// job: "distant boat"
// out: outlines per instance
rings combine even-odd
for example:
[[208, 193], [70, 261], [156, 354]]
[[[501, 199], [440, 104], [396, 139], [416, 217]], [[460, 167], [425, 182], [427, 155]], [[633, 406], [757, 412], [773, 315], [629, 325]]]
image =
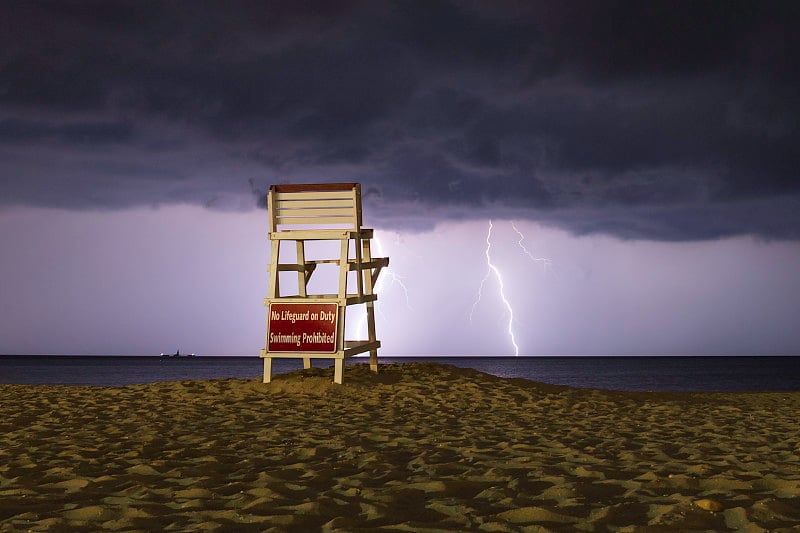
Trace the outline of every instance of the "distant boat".
[[[166, 353], [159, 354], [163, 357], [180, 357], [182, 356], [181, 354], [179, 350], [177, 350], [174, 354]], [[184, 354], [183, 356], [187, 357], [193, 357], [197, 355], [194, 353]]]

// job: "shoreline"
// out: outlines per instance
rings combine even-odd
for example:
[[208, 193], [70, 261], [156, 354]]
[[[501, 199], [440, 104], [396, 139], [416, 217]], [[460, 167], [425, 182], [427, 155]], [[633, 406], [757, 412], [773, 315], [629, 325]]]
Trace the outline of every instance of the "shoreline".
[[[540, 382], [587, 388], [629, 391], [762, 391], [800, 391], [800, 357], [733, 357], [715, 358], [699, 357], [671, 358], [667, 357], [565, 358], [530, 358], [504, 357], [396, 358], [381, 356], [381, 364], [394, 363], [432, 362], [470, 368], [505, 378], [520, 377]], [[89, 356], [83, 357], [7, 357], [0, 357], [0, 382], [14, 384], [121, 385], [191, 379], [254, 378], [262, 373], [262, 360], [258, 357], [221, 357], [199, 356], [190, 358]], [[273, 373], [286, 373], [302, 368], [300, 359], [274, 359]], [[348, 364], [364, 363], [364, 359], [350, 358]]]
[[347, 365], [343, 386], [331, 383], [332, 369], [316, 368], [275, 375], [268, 386], [255, 379], [161, 382], [122, 386], [0, 385], [0, 529], [45, 531], [78, 528], [117, 530], [334, 530], [557, 531], [632, 530], [786, 530], [800, 523], [800, 392], [622, 392], [542, 384], [519, 378], [501, 378], [473, 370], [435, 363], [388, 363], [375, 376], [363, 364]]

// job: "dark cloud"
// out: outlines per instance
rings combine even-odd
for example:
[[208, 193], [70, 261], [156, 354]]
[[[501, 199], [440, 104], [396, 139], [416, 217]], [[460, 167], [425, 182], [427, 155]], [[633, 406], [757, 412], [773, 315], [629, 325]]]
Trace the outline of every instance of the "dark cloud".
[[376, 220], [405, 228], [425, 228], [442, 219], [494, 216], [526, 217], [581, 233], [605, 232], [626, 238], [689, 240], [750, 233], [770, 238], [800, 238], [799, 124], [800, 10], [796, 2], [457, 2], [197, 2], [186, 4], [138, 1], [124, 2], [69, 1], [8, 3], [0, 23], [0, 162], [3, 204], [48, 205], [78, 209], [188, 202], [231, 210], [254, 204], [269, 183], [284, 181], [363, 181]]
[[66, 144], [79, 144], [100, 145], [108, 143], [117, 143], [131, 140], [132, 126], [128, 121], [107, 121], [52, 123], [14, 119], [0, 120], [0, 143], [25, 143], [32, 142], [43, 143], [48, 141]]

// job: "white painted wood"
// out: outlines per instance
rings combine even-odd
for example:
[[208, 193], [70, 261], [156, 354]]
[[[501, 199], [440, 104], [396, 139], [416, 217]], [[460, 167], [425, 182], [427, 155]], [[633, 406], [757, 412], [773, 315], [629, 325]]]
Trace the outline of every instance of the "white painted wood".
[[[370, 243], [374, 230], [362, 227], [360, 184], [286, 185], [271, 186], [267, 199], [271, 248], [268, 295], [264, 305], [271, 302], [336, 303], [338, 308], [337, 335], [337, 350], [333, 353], [284, 352], [270, 354], [265, 347], [259, 355], [264, 358], [264, 383], [271, 381], [271, 362], [273, 358], [302, 357], [304, 368], [310, 368], [313, 358], [334, 358], [334, 382], [339, 384], [343, 382], [344, 358], [370, 351], [370, 367], [374, 372], [378, 370], [377, 352], [380, 347], [375, 328], [374, 288], [381, 270], [389, 265], [389, 258], [372, 258]], [[308, 294], [308, 283], [318, 264], [336, 264], [339, 268], [338, 289], [336, 293], [322, 294]], [[356, 304], [366, 304], [368, 340], [345, 340], [346, 309]], [[338, 257], [309, 260], [305, 259], [305, 241], [317, 241], [321, 240], [340, 241]], [[298, 295], [281, 294], [278, 274], [285, 271], [297, 273]], [[295, 241], [296, 263], [280, 263], [280, 245], [281, 241]], [[348, 292], [348, 272], [356, 272], [355, 293]], [[354, 257], [349, 257], [350, 242], [354, 243]]]
[[278, 200], [275, 204], [277, 210], [303, 208], [356, 208], [354, 199], [349, 198], [347, 199], [308, 200], [298, 200], [294, 199], [284, 200]]
[[279, 218], [294, 217], [321, 217], [326, 216], [351, 218], [356, 206], [349, 206], [345, 208], [283, 208], [278, 210], [277, 214]]
[[312, 359], [330, 359], [345, 358], [344, 350], [331, 353], [320, 353], [298, 352], [270, 352], [268, 356], [273, 359], [303, 359], [307, 358]]
[[[296, 254], [298, 270], [297, 271], [298, 294], [303, 297], [307, 296], [307, 288], [308, 276], [306, 272], [305, 256], [304, 251], [304, 240], [296, 240]], [[273, 242], [279, 242], [278, 240]]]
[[333, 224], [352, 225], [352, 218], [345, 216], [323, 216], [315, 217], [311, 216], [301, 217], [286, 217], [278, 215], [276, 219], [278, 225], [296, 225], [319, 224]]
[[[348, 269], [340, 267], [340, 272], [338, 294], [338, 298], [345, 298], [347, 295], [347, 277]], [[342, 239], [340, 246], [340, 265], [344, 265], [348, 264], [349, 248], [349, 240]]]
[[264, 365], [263, 383], [270, 383], [271, 381], [272, 373], [271, 369], [272, 369], [272, 357], [265, 357], [263, 361]]
[[344, 350], [344, 356], [348, 357], [362, 353], [372, 350], [377, 350], [380, 346], [380, 341], [368, 342], [370, 341], [354, 341], [354, 345]]
[[[376, 342], [376, 338], [374, 301], [366, 302], [368, 337], [370, 343]], [[359, 272], [359, 279], [365, 278], [364, 283], [367, 295], [373, 295], [374, 283], [373, 277], [374, 271], [369, 270]], [[378, 357], [377, 348], [370, 350], [370, 369], [374, 372], [378, 372]], [[362, 240], [363, 252], [363, 256], [367, 263], [371, 263], [371, 248], [369, 240]], [[379, 268], [374, 269], [379, 271]]]
[[355, 238], [356, 232], [350, 230], [336, 229], [299, 230], [291, 229], [285, 229], [283, 230], [274, 232], [269, 235], [270, 240], [295, 240], [299, 239], [306, 240], [337, 240], [351, 238]]
[[279, 278], [278, 274], [279, 270], [278, 266], [279, 262], [280, 241], [274, 240], [271, 243], [271, 261], [269, 271], [269, 277], [268, 298], [276, 298], [279, 294]]
[[349, 294], [345, 297], [341, 298], [336, 294], [308, 294], [305, 298], [297, 294], [293, 294], [270, 299], [272, 301], [290, 303], [326, 303], [335, 302], [341, 305], [348, 306], [365, 303], [377, 300], [377, 295], [365, 295], [359, 296], [355, 294]]
[[334, 383], [339, 384], [343, 384], [343, 373], [344, 359], [336, 359], [334, 363], [335, 368], [334, 373]]
[[351, 191], [324, 191], [302, 192], [281, 192], [275, 193], [276, 195], [275, 200], [280, 201], [303, 200], [332, 200], [341, 199], [354, 201], [355, 195], [354, 191], [350, 190]]

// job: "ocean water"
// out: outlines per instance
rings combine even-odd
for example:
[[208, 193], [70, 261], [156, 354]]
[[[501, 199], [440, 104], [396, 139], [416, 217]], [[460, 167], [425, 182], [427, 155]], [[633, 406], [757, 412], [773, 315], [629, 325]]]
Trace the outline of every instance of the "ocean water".
[[[645, 357], [631, 356], [549, 357], [380, 357], [380, 363], [422, 361], [445, 363], [474, 369], [503, 377], [523, 378], [546, 383], [589, 388], [635, 391], [800, 391], [800, 356], [694, 357]], [[256, 378], [262, 375], [262, 361], [259, 357], [205, 356], [172, 358], [143, 356], [38, 356], [0, 355], [0, 383], [86, 385], [108, 386], [151, 382], [227, 378]], [[272, 373], [277, 374], [302, 368], [300, 359], [275, 359]], [[331, 366], [331, 360], [315, 360], [314, 366]], [[352, 358], [346, 364], [366, 363], [364, 358]]]

